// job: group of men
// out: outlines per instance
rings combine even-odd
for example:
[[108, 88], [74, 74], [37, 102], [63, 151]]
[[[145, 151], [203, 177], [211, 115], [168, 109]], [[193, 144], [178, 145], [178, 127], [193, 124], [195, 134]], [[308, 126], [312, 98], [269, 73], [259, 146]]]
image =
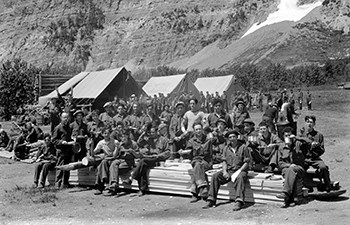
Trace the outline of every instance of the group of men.
[[[119, 193], [119, 180], [121, 175], [127, 176], [122, 182], [131, 183], [133, 179], [138, 181], [139, 189], [139, 196], [146, 195], [148, 188], [148, 170], [169, 159], [181, 158], [189, 160], [193, 168], [190, 191], [193, 195], [191, 202], [195, 202], [202, 199], [206, 201], [204, 208], [210, 208], [216, 205], [216, 199], [220, 186], [232, 181], [235, 195], [234, 211], [242, 208], [244, 204], [244, 194], [248, 170], [255, 170], [265, 172], [281, 172], [285, 179], [283, 191], [280, 197], [284, 198], [285, 206], [289, 206], [292, 202], [298, 202], [301, 197], [301, 188], [295, 184], [302, 181], [306, 170], [310, 166], [317, 168], [324, 183], [326, 191], [330, 191], [331, 187], [328, 168], [320, 158], [324, 151], [323, 135], [314, 129], [316, 119], [313, 115], [305, 117], [306, 126], [298, 136], [294, 135], [296, 131], [288, 125], [279, 136], [275, 128], [275, 114], [265, 113], [270, 109], [279, 108], [274, 104], [269, 104], [257, 128], [251, 119], [244, 100], [239, 98], [235, 103], [234, 108], [230, 114], [225, 108], [225, 104], [219, 97], [212, 101], [213, 109], [210, 113], [204, 113], [198, 100], [192, 96], [187, 102], [179, 101], [172, 106], [165, 104], [163, 112], [155, 111], [153, 102], [149, 102], [142, 108], [133, 94], [128, 101], [115, 100], [104, 104], [104, 113], [99, 113], [96, 109], [91, 112], [87, 110], [63, 111], [60, 115], [59, 122], [52, 130], [52, 135], [44, 134], [44, 144], [40, 147], [37, 157], [37, 163], [34, 184], [44, 188], [47, 174], [49, 169], [88, 157], [92, 158], [98, 162], [96, 177], [96, 194], [107, 194], [114, 195]], [[69, 187], [69, 171], [57, 169], [55, 183], [57, 188]], [[214, 164], [222, 164], [222, 171], [215, 173], [210, 183], [205, 172], [211, 169]], [[58, 107], [53, 107], [56, 113]], [[39, 183], [41, 170], [42, 175]]]

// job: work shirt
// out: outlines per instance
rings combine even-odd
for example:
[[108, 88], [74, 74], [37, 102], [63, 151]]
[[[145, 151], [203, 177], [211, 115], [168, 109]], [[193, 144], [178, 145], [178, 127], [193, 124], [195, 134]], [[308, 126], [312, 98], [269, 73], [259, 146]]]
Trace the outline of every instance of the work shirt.
[[182, 133], [181, 129], [181, 125], [183, 120], [183, 116], [182, 116], [178, 114], [174, 114], [171, 119], [169, 129], [169, 133], [171, 138], [173, 138], [181, 135], [178, 133]]
[[[305, 137], [307, 138], [302, 140], [306, 141], [308, 147], [307, 158], [318, 159], [325, 152], [324, 143], [324, 138], [323, 134], [315, 130], [310, 131], [312, 132], [305, 133], [300, 136], [301, 137]], [[312, 145], [310, 144], [313, 142], [317, 142], [320, 144]]]
[[211, 128], [215, 128], [216, 126], [216, 122], [220, 119], [224, 119], [226, 121], [227, 127], [228, 128], [232, 128], [233, 125], [232, 124], [231, 119], [229, 115], [229, 114], [223, 112], [222, 114], [212, 113], [211, 112], [208, 116], [208, 121], [209, 125]]
[[223, 150], [223, 154], [222, 161], [225, 161], [227, 165], [227, 171], [235, 172], [236, 171], [242, 167], [244, 163], [248, 163], [249, 165], [247, 169], [244, 171], [248, 171], [248, 170], [251, 166], [250, 167], [251, 161], [251, 157], [249, 149], [245, 144], [240, 143], [236, 146], [236, 150], [232, 148], [231, 144], [226, 145]]
[[112, 157], [118, 155], [118, 152], [120, 148], [120, 145], [118, 141], [112, 138], [109, 138], [111, 139], [107, 141], [104, 139], [98, 142], [94, 150], [94, 153], [98, 153], [103, 152], [106, 157]]
[[187, 144], [186, 149], [190, 149], [192, 150], [189, 158], [193, 161], [194, 160], [204, 160], [208, 162], [209, 164], [212, 160], [211, 157], [211, 153], [210, 151], [211, 145], [210, 141], [207, 140], [206, 135], [202, 134], [199, 138], [195, 135], [189, 140]]
[[292, 164], [298, 165], [304, 168], [305, 168], [305, 152], [303, 152], [301, 146], [300, 148], [301, 142], [297, 141], [293, 143], [290, 146], [283, 143], [279, 146], [279, 155], [278, 164], [281, 170], [282, 169], [287, 168]]

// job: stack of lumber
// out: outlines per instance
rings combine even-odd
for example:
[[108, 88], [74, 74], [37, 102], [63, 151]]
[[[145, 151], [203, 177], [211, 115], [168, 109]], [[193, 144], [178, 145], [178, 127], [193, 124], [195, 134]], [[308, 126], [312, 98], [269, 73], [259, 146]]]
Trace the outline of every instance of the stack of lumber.
[[[149, 191], [153, 192], [191, 196], [191, 194], [189, 189], [191, 185], [191, 165], [186, 163], [167, 163], [162, 167], [156, 167], [150, 170], [149, 175]], [[283, 180], [281, 176], [267, 173], [261, 173], [249, 172], [248, 176], [249, 178], [246, 183], [245, 200], [247, 202], [260, 203], [270, 203], [283, 202], [283, 200], [274, 197], [281, 192], [283, 185]], [[88, 167], [76, 170], [72, 170], [70, 174], [70, 183], [74, 185], [82, 185], [93, 186], [95, 183], [95, 167]], [[228, 184], [221, 186], [218, 195], [218, 199], [226, 200], [230, 200], [234, 199], [234, 195], [231, 193], [233, 188], [232, 187], [233, 183], [229, 182]], [[120, 183], [120, 187], [127, 189], [138, 190], [138, 185], [134, 179], [132, 185], [122, 184], [122, 180], [130, 176], [128, 173], [125, 177], [121, 176]], [[213, 174], [220, 169], [215, 170], [207, 171], [209, 182]], [[49, 184], [54, 181], [50, 176], [53, 176], [50, 171], [49, 177]]]

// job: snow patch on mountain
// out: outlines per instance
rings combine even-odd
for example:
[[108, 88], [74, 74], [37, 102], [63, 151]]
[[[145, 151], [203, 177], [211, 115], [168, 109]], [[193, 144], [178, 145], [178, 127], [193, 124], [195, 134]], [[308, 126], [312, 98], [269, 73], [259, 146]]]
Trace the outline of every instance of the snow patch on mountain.
[[296, 22], [300, 20], [314, 9], [317, 7], [322, 5], [322, 1], [321, 0], [310, 4], [307, 4], [299, 6], [297, 5], [298, 1], [299, 0], [281, 0], [280, 4], [278, 5], [278, 9], [277, 11], [270, 14], [265, 21], [261, 23], [257, 23], [253, 24], [251, 28], [242, 36], [242, 38], [247, 35], [265, 26], [284, 21], [292, 21]]

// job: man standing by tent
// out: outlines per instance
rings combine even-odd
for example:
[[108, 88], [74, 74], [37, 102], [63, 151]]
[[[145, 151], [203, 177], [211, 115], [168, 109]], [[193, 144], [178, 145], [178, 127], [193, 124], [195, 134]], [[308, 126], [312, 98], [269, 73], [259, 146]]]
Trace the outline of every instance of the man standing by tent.
[[[70, 163], [73, 155], [73, 146], [75, 143], [72, 138], [72, 131], [69, 125], [69, 115], [67, 112], [63, 112], [61, 116], [61, 121], [59, 125], [55, 128], [54, 133], [52, 139], [54, 144], [55, 144], [57, 151], [57, 162], [56, 166], [60, 166], [65, 165]], [[70, 175], [69, 171], [57, 170], [56, 175], [56, 179], [55, 184], [56, 188], [62, 188], [69, 187], [69, 175]]]

